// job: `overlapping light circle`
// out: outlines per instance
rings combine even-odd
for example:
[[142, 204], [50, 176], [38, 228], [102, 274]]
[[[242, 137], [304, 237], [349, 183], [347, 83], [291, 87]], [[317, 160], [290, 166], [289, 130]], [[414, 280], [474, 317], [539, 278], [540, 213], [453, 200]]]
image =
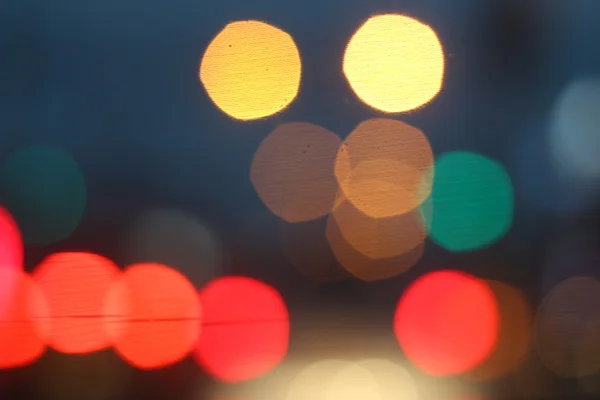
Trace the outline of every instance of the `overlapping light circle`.
[[393, 257], [375, 259], [367, 256], [360, 252], [347, 241], [336, 221], [332, 216], [328, 216], [326, 228], [326, 236], [330, 247], [337, 260], [341, 266], [355, 277], [364, 281], [373, 281], [391, 278], [400, 274], [406, 271], [418, 263], [422, 257], [424, 252], [424, 241], [411, 250], [403, 254]]
[[470, 378], [480, 381], [486, 381], [499, 379], [515, 371], [525, 359], [530, 347], [532, 329], [532, 308], [522, 292], [508, 284], [497, 281], [486, 281], [493, 292], [498, 304], [500, 322], [497, 343], [491, 356], [469, 374]]
[[201, 331], [201, 306], [195, 288], [182, 274], [164, 265], [153, 263], [142, 263], [128, 267], [110, 289], [105, 302], [105, 326], [114, 348], [125, 360], [141, 369], [151, 369], [160, 368], [179, 361], [192, 351]]
[[288, 389], [286, 400], [299, 400], [308, 398], [317, 400], [340, 399], [358, 400], [367, 398], [378, 400], [390, 400], [399, 398], [409, 400], [416, 400], [420, 397], [414, 379], [407, 370], [400, 366], [387, 360], [379, 359], [370, 359], [354, 362], [332, 359], [328, 359], [307, 365], [296, 374]]
[[338, 188], [333, 170], [337, 152], [341, 144], [341, 139], [335, 134], [317, 125], [303, 122], [281, 124], [264, 139], [255, 153], [251, 167], [250, 178], [258, 195], [267, 208], [282, 219], [292, 223], [309, 221], [324, 216], [330, 211]]
[[417, 207], [430, 195], [433, 176], [431, 168], [434, 162], [432, 150], [429, 141], [422, 131], [403, 122], [390, 119], [370, 119], [359, 124], [344, 141], [337, 155], [335, 165], [335, 175], [345, 198], [363, 213], [373, 218], [382, 218], [401, 215], [411, 211]]
[[48, 344], [58, 351], [69, 354], [77, 354], [93, 352], [106, 348], [110, 345], [110, 341], [107, 337], [104, 328], [104, 301], [106, 293], [119, 276], [120, 271], [114, 263], [103, 257], [95, 254], [79, 252], [53, 254], [43, 260], [36, 269], [34, 279], [42, 291], [47, 301], [51, 318], [46, 322], [49, 326]]
[[134, 264], [121, 271], [108, 259], [92, 253], [69, 252], [52, 254], [42, 261], [31, 276], [19, 269], [0, 268], [0, 279], [14, 281], [14, 290], [0, 292], [0, 299], [5, 306], [0, 315], [0, 369], [14, 368], [30, 364], [42, 355], [47, 345], [64, 354], [103, 354], [97, 351], [112, 346], [120, 357], [133, 366], [145, 370], [162, 368], [180, 361], [193, 352], [200, 365], [214, 378], [229, 382], [248, 380], [264, 374], [276, 366], [286, 355], [290, 330], [286, 305], [275, 289], [264, 283], [239, 276], [220, 278], [212, 281], [198, 293], [184, 275], [165, 265], [154, 263]]
[[402, 215], [386, 218], [371, 218], [362, 213], [347, 200], [340, 198], [332, 211], [331, 216], [335, 221], [346, 241], [359, 252], [373, 259], [389, 258], [401, 255], [417, 247], [423, 243], [427, 235], [427, 230], [421, 210], [417, 209]]
[[31, 363], [41, 357], [45, 350], [48, 331], [47, 325], [39, 322], [48, 320], [49, 314], [47, 304], [42, 292], [31, 277], [20, 269], [0, 268], [0, 280], [8, 280], [12, 282], [13, 288], [10, 292], [0, 292], [0, 302], [5, 305], [0, 314], [0, 369], [4, 369], [21, 367]]

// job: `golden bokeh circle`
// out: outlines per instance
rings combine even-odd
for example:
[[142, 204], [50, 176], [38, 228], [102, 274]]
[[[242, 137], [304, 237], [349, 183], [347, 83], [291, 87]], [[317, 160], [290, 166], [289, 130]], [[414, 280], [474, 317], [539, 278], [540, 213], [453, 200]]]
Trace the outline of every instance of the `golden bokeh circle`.
[[252, 120], [267, 117], [281, 111], [291, 103], [298, 93], [301, 76], [301, 61], [298, 49], [292, 37], [281, 29], [263, 22], [250, 20], [233, 22], [229, 24], [212, 40], [204, 54], [200, 66], [199, 77], [209, 96], [216, 106], [231, 117], [241, 120]]

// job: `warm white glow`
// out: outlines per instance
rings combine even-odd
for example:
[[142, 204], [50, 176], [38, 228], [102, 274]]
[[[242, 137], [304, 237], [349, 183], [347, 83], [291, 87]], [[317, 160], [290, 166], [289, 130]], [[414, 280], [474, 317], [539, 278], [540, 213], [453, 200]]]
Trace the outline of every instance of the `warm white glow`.
[[361, 26], [348, 43], [344, 56], [343, 70], [352, 88], [359, 98], [372, 107], [382, 111], [391, 113], [408, 111], [420, 107], [436, 96], [442, 86], [444, 70], [444, 60], [443, 49], [435, 32], [428, 26], [414, 19], [401, 15], [388, 14], [373, 17]]

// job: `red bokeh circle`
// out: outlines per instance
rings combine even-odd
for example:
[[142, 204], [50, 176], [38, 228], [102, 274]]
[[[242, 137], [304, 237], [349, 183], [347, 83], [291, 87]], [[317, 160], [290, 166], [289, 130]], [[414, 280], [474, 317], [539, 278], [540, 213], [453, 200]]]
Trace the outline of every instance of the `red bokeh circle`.
[[287, 353], [289, 338], [289, 317], [284, 301], [276, 290], [270, 286], [254, 279], [242, 277], [225, 277], [212, 281], [199, 292], [204, 312], [204, 322], [203, 331], [195, 352], [195, 358], [208, 374], [217, 379], [226, 382], [240, 382], [261, 376], [277, 366]]
[[153, 263], [142, 263], [128, 267], [110, 290], [105, 306], [105, 329], [112, 340], [114, 348], [128, 363], [141, 369], [156, 369], [178, 362], [187, 356], [193, 349], [200, 334], [201, 324], [201, 308], [198, 294], [193, 286], [184, 275], [175, 270], [164, 265]]
[[114, 263], [106, 258], [96, 254], [81, 252], [66, 252], [51, 255], [42, 261], [35, 271], [33, 276], [47, 299], [50, 314], [48, 323], [49, 327], [48, 345], [58, 351], [69, 354], [83, 354], [101, 350], [109, 346], [110, 342], [104, 330], [103, 315], [104, 300], [110, 287], [119, 275], [120, 271]]
[[22, 268], [23, 262], [23, 244], [19, 228], [12, 216], [8, 211], [1, 207], [0, 208], [0, 268], [5, 267]]
[[[17, 224], [10, 213], [0, 206], [0, 269], [6, 269], [21, 270], [23, 266], [23, 245], [21, 235]], [[10, 305], [5, 302], [10, 298], [10, 294], [17, 282], [18, 274], [5, 273], [3, 277], [0, 281], [0, 307], [0, 314], [2, 314], [5, 308]]]
[[423, 371], [434, 376], [446, 376], [467, 372], [483, 362], [492, 352], [496, 343], [499, 325], [499, 311], [493, 292], [484, 281], [467, 274], [455, 271], [445, 270], [430, 273], [416, 280], [404, 293], [397, 306], [394, 323], [395, 333], [401, 347], [409, 360]]
[[45, 351], [45, 341], [47, 332], [46, 325], [38, 323], [47, 320], [47, 305], [40, 289], [29, 275], [20, 270], [8, 268], [4, 269], [0, 268], [0, 280], [10, 279], [13, 285], [11, 292], [0, 292], [0, 300], [5, 306], [0, 316], [0, 369], [4, 369], [20, 367], [31, 363], [38, 359]]

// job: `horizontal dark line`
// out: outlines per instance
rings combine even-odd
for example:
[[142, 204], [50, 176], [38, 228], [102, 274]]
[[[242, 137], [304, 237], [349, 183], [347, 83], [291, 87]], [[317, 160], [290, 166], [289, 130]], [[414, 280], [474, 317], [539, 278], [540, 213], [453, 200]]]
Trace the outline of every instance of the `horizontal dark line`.
[[258, 324], [261, 323], [286, 322], [289, 320], [282, 318], [275, 318], [253, 319], [242, 320], [220, 321], [204, 321], [200, 318], [130, 318], [114, 316], [82, 315], [76, 316], [60, 316], [45, 318], [37, 318], [29, 320], [21, 320], [3, 321], [0, 324], [0, 330], [2, 325], [21, 324], [25, 324], [33, 322], [50, 322], [58, 320], [77, 320], [102, 319], [104, 323], [143, 322], [173, 322], [196, 321], [201, 321], [201, 325], [211, 326], [228, 325]]

